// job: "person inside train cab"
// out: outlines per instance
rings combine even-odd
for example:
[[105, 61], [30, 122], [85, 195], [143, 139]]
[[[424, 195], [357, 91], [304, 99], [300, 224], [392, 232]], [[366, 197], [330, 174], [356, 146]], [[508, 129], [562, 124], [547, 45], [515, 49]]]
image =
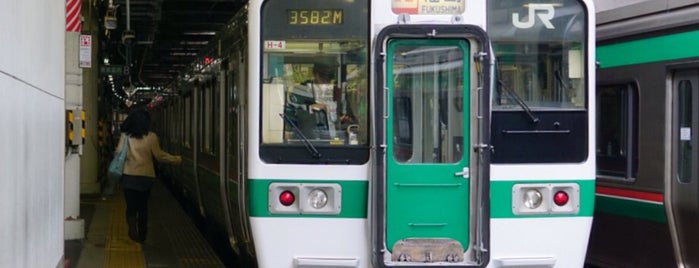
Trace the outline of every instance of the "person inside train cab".
[[[176, 164], [180, 164], [182, 160], [181, 156], [170, 154], [162, 150], [159, 144], [158, 136], [153, 132], [149, 131], [150, 121], [150, 117], [148, 112], [144, 110], [139, 110], [130, 113], [121, 126], [121, 132], [125, 134], [128, 138], [128, 148], [124, 166], [123, 174], [120, 181], [124, 194], [126, 202], [126, 218], [128, 226], [128, 236], [133, 240], [141, 243], [145, 241], [147, 232], [148, 212], [148, 201], [151, 188], [156, 178], [155, 169], [153, 160], [163, 163]], [[124, 143], [124, 135], [120, 135], [120, 139], [115, 151], [115, 153], [120, 151]]]
[[330, 126], [329, 124], [331, 113], [330, 109], [333, 93], [333, 83], [332, 78], [334, 74], [331, 65], [321, 63], [317, 63], [313, 65], [312, 79], [305, 81], [300, 84], [293, 87], [287, 96], [287, 104], [285, 108], [287, 115], [300, 131], [302, 135], [309, 139], [329, 139], [328, 135]]
[[320, 62], [315, 64], [314, 63], [313, 72], [313, 83], [321, 92], [319, 102], [327, 106], [329, 116], [334, 128], [341, 130], [345, 129], [350, 124], [354, 123], [354, 116], [347, 102], [346, 92], [336, 83], [338, 67], [334, 63]]
[[344, 106], [344, 96], [341, 89], [337, 84], [337, 64], [324, 61], [320, 61], [313, 64], [312, 73], [312, 79], [301, 83], [301, 85], [294, 86], [288, 96], [287, 115], [294, 119], [293, 122], [296, 123], [303, 135], [310, 139], [335, 139], [338, 135], [338, 130], [343, 129], [343, 126], [352, 123], [352, 117], [341, 111], [347, 111], [348, 107]]

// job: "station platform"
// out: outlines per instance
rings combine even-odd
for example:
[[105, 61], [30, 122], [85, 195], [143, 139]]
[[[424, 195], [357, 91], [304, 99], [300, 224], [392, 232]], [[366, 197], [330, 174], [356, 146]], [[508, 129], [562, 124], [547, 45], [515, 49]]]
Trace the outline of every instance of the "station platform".
[[118, 189], [114, 191], [114, 195], [104, 198], [99, 196], [89, 197], [81, 197], [81, 213], [85, 221], [86, 235], [85, 239], [77, 240], [70, 240], [65, 242], [65, 267], [75, 268], [116, 267], [127, 267], [131, 268], [146, 267], [225, 267], [203, 235], [162, 182], [158, 181], [154, 184], [149, 201], [149, 208], [148, 237], [144, 243], [137, 243], [128, 238], [125, 211], [126, 206], [122, 191]]

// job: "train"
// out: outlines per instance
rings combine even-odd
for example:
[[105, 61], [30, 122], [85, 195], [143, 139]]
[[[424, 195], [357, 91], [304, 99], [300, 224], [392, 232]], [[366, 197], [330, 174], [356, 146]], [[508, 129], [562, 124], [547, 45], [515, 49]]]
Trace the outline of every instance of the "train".
[[251, 0], [228, 24], [167, 91], [176, 93], [151, 108], [163, 149], [183, 156], [183, 165], [159, 169], [176, 191], [207, 222], [222, 233], [242, 267], [583, 267], [592, 220], [595, 192], [595, 59], [594, 4], [589, 0], [506, 1]]
[[588, 263], [603, 267], [699, 267], [699, 197], [698, 166], [697, 143], [699, 95], [696, 90], [699, 80], [699, 50], [695, 48], [699, 40], [699, 5], [694, 1], [597, 1], [597, 83], [596, 87], [597, 109], [597, 139], [596, 143], [597, 179], [594, 220], [588, 250]]

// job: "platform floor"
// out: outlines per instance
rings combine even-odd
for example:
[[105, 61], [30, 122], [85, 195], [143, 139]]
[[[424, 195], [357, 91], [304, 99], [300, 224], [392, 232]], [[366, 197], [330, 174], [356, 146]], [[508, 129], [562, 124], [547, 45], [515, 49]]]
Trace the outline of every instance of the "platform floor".
[[115, 194], [105, 199], [100, 197], [81, 197], [81, 216], [85, 219], [86, 239], [66, 241], [65, 248], [66, 267], [75, 268], [116, 267], [127, 267], [131, 268], [146, 267], [225, 267], [204, 237], [168, 190], [161, 182], [157, 182], [152, 189], [149, 204], [149, 232], [146, 241], [141, 244], [131, 241], [127, 235], [127, 226], [125, 220], [125, 202], [122, 190], [116, 190]]

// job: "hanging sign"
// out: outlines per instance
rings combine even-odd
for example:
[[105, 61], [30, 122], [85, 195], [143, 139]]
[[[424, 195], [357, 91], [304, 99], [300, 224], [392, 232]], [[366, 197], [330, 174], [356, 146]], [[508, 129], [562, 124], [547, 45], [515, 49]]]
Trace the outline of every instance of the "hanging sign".
[[91, 35], [80, 35], [79, 38], [80, 45], [79, 48], [79, 67], [84, 68], [91, 68], [91, 59], [92, 61], [91, 52]]

